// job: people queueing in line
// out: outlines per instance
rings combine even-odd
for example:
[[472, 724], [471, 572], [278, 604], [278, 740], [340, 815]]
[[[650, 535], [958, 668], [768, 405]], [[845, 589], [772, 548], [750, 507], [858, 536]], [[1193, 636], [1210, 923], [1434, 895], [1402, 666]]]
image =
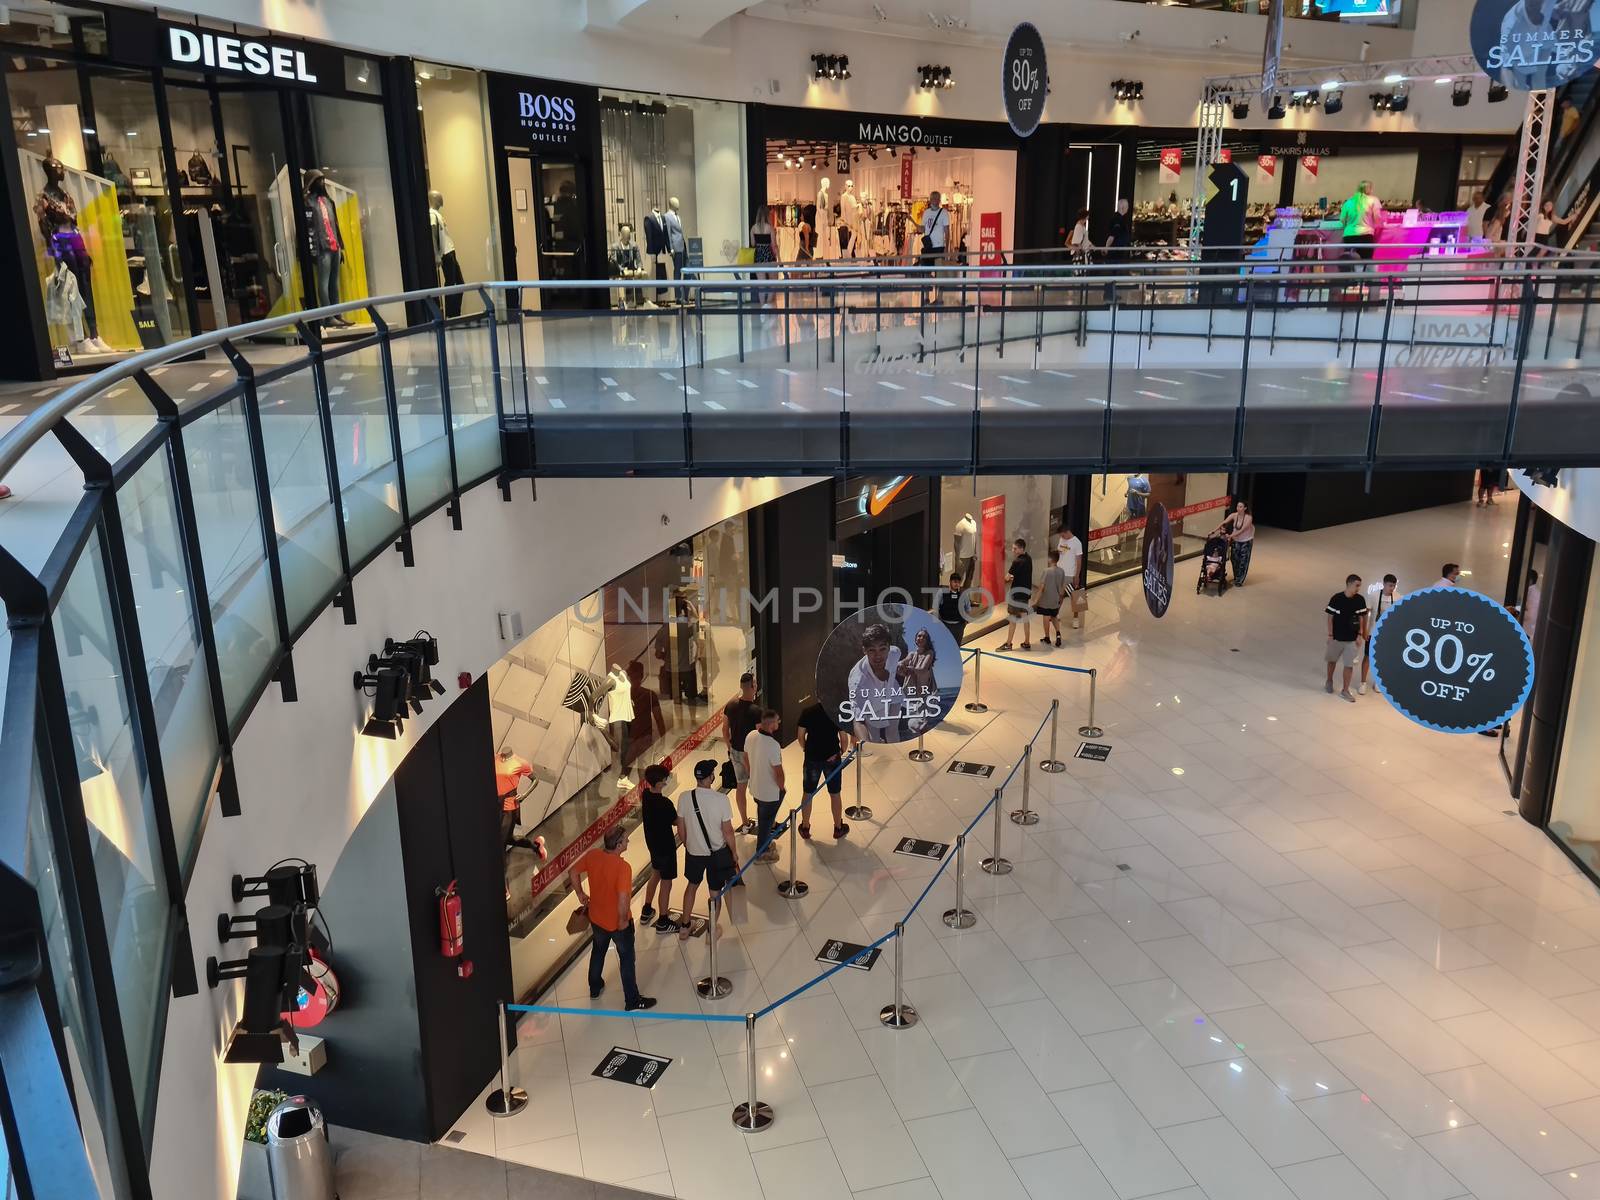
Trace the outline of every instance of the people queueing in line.
[[1018, 537], [1013, 544], [1013, 557], [1009, 571], [1005, 578], [1008, 625], [1006, 641], [998, 648], [1003, 651], [1013, 650], [1013, 637], [1019, 625], [1022, 631], [1021, 650], [1031, 650], [1031, 601], [1033, 590], [1033, 564], [1024, 539]]
[[710, 896], [717, 896], [737, 872], [734, 851], [734, 830], [732, 822], [732, 807], [726, 794], [711, 785], [719, 765], [714, 758], [698, 760], [694, 768], [695, 785], [681, 800], [678, 812], [678, 840], [685, 850], [684, 875], [686, 885], [678, 927], [679, 940], [688, 940], [693, 930], [693, 912], [699, 886], [704, 879]]
[[752, 833], [756, 827], [748, 814], [749, 764], [743, 749], [746, 738], [760, 721], [761, 707], [755, 701], [757, 693], [756, 679], [753, 673], [746, 672], [740, 676], [740, 693], [728, 702], [722, 710], [724, 736], [728, 746], [740, 823], [737, 831], [742, 834]]
[[1059, 648], [1062, 644], [1059, 614], [1069, 594], [1067, 575], [1060, 563], [1060, 553], [1056, 550], [1050, 550], [1047, 556], [1047, 568], [1041, 575], [1035, 590], [1034, 609], [1041, 616], [1043, 630], [1042, 645], [1051, 646], [1052, 626], [1054, 629], [1054, 646]]
[[775, 862], [779, 856], [776, 844], [768, 845], [786, 791], [781, 747], [776, 736], [779, 724], [779, 715], [774, 709], [763, 709], [758, 725], [745, 738], [744, 749], [750, 775], [749, 789], [757, 810], [756, 845], [767, 847], [755, 861], [766, 863]]
[[[656, 998], [640, 994], [636, 980], [634, 927], [631, 908], [633, 870], [624, 857], [629, 843], [629, 833], [619, 824], [606, 831], [600, 847], [592, 848], [575, 863], [568, 873], [569, 884], [588, 917], [591, 930], [591, 949], [588, 977], [590, 999], [597, 999], [604, 991], [603, 968], [607, 948], [614, 945], [617, 950], [626, 1011], [648, 1010], [656, 1005]], [[586, 878], [589, 885], [588, 891], [583, 887]]]
[[[650, 925], [659, 933], [676, 932], [677, 926], [670, 916], [672, 884], [678, 878], [677, 855], [679, 845], [678, 814], [674, 803], [662, 790], [670, 775], [669, 769], [660, 764], [652, 764], [643, 771], [644, 789], [641, 798], [641, 822], [650, 859], [651, 874], [645, 888], [643, 908], [640, 915], [642, 923]], [[653, 902], [658, 899], [660, 903], [659, 919]]]
[[1326, 674], [1325, 692], [1334, 693], [1334, 674], [1336, 665], [1342, 666], [1342, 681], [1341, 698], [1354, 704], [1356, 697], [1351, 691], [1352, 678], [1366, 634], [1367, 601], [1361, 590], [1361, 577], [1355, 573], [1347, 577], [1344, 590], [1331, 596], [1325, 608], [1327, 616], [1327, 640], [1325, 652]]
[[825, 704], [817, 700], [802, 710], [798, 720], [797, 731], [802, 750], [803, 784], [802, 810], [798, 832], [802, 838], [811, 839], [810, 808], [813, 795], [826, 782], [832, 810], [834, 839], [840, 839], [848, 833], [850, 826], [843, 819], [842, 794], [842, 757], [849, 749], [850, 737], [835, 721]]
[[[1369, 615], [1368, 620], [1369, 629], [1375, 631], [1378, 623], [1385, 611], [1396, 603], [1399, 597], [1397, 576], [1392, 573], [1386, 573], [1380, 582], [1370, 585], [1367, 590]], [[1361, 679], [1357, 693], [1364, 695], [1368, 691], [1370, 675], [1370, 637], [1360, 657]]]

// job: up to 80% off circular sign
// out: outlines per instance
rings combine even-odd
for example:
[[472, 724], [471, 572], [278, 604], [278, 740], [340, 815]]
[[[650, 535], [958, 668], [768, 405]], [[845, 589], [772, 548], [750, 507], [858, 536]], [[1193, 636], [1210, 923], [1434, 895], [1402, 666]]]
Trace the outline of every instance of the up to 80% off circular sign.
[[1408, 594], [1386, 611], [1374, 630], [1369, 652], [1373, 675], [1382, 694], [1407, 717], [1429, 728], [1454, 733], [1475, 733], [1496, 728], [1520, 710], [1531, 691], [1534, 671], [1531, 641], [1510, 611], [1482, 594], [1458, 588], [1436, 587]]

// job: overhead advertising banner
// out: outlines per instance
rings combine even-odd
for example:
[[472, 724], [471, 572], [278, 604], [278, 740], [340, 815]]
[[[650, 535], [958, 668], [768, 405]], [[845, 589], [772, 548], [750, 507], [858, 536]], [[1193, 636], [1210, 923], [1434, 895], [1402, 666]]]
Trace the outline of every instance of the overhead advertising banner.
[[998, 605], [1004, 602], [1005, 582], [1010, 557], [1006, 543], [1006, 498], [1003, 494], [982, 499], [980, 510], [980, 532], [981, 585], [988, 603]]
[[1369, 653], [1372, 674], [1379, 691], [1406, 717], [1429, 728], [1451, 733], [1475, 733], [1497, 728], [1522, 708], [1531, 691], [1535, 672], [1531, 642], [1519, 622], [1508, 610], [1485, 595], [1462, 588], [1434, 587], [1407, 594], [1384, 613], [1373, 632]]
[[1177, 183], [1180, 177], [1182, 158], [1182, 149], [1177, 147], [1168, 147], [1160, 150], [1159, 181], [1162, 186], [1166, 186]]
[[1257, 160], [1257, 182], [1265, 184], [1275, 182], [1278, 164], [1278, 157], [1273, 154], [1259, 154]]
[[816, 696], [840, 727], [862, 740], [877, 743], [895, 743], [912, 740], [936, 727], [954, 706], [961, 689], [963, 668], [959, 646], [950, 631], [930, 614], [907, 603], [885, 603], [859, 611], [839, 624], [824, 643], [817, 661]]
[[1045, 48], [1040, 34], [1032, 23], [1022, 22], [1015, 27], [1008, 40], [1002, 62], [1002, 97], [1009, 125], [1017, 136], [1026, 138], [1035, 131], [1040, 122], [1048, 88], [1048, 79]]
[[1151, 504], [1145, 519], [1143, 553], [1143, 589], [1148, 608], [1154, 617], [1161, 618], [1167, 610], [1171, 599], [1174, 574], [1171, 524], [1165, 506], [1157, 502]]
[[1600, 0], [1477, 0], [1470, 19], [1469, 36], [1474, 57], [1490, 77], [1515, 90], [1534, 91], [1558, 87], [1596, 65], [1596, 7]]

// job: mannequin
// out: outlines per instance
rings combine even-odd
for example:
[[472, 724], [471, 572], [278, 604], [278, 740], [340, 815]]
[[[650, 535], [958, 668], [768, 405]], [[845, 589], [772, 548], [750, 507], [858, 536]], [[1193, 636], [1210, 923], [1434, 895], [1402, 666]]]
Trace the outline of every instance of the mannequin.
[[[457, 262], [455, 246], [443, 214], [444, 198], [441, 192], [429, 191], [430, 223], [434, 253], [441, 280], [447, 286], [459, 285], [465, 282]], [[447, 317], [459, 316], [463, 300], [459, 293], [445, 298], [445, 313]]]
[[[645, 254], [652, 263], [654, 276], [657, 280], [670, 278], [671, 260], [667, 227], [667, 220], [658, 203], [653, 203], [650, 211], [644, 219]], [[653, 301], [646, 304], [652, 307], [663, 298], [662, 289], [656, 288]]]
[[[608, 254], [612, 278], [635, 280], [643, 277], [644, 271], [639, 246], [634, 240], [632, 226], [625, 223], [620, 227], [618, 241], [610, 247]], [[635, 306], [639, 304], [642, 293], [636, 288], [614, 288], [616, 307], [625, 309], [630, 306], [629, 301]]]
[[824, 175], [820, 180], [816, 203], [816, 217], [813, 224], [815, 240], [814, 256], [825, 260], [838, 257], [837, 223], [831, 189], [831, 179]]
[[[672, 278], [681, 278], [687, 257], [687, 243], [680, 213], [680, 203], [678, 197], [673, 196], [668, 199], [668, 211], [665, 216], [669, 252], [672, 262]], [[681, 290], [675, 295], [678, 302], [682, 304], [683, 294]]]
[[67, 168], [54, 155], [43, 162], [47, 182], [35, 199], [33, 209], [47, 258], [57, 264], [55, 274], [47, 284], [55, 294], [52, 300], [62, 312], [76, 348], [82, 353], [114, 353], [113, 349], [98, 338], [91, 281], [92, 261], [78, 225], [76, 202], [64, 186]]
[[628, 743], [630, 727], [635, 715], [631, 692], [631, 683], [620, 665], [612, 662], [607, 679], [607, 720], [610, 740], [614, 743], [617, 764], [620, 770]]
[[[342, 242], [335, 205], [326, 188], [326, 178], [320, 170], [312, 169], [306, 172], [304, 183], [314, 271], [315, 299], [317, 306], [336, 305], [340, 301], [339, 268], [343, 258]], [[327, 321], [331, 326], [344, 327], [351, 323], [342, 316], [337, 316]]]
[[853, 179], [846, 179], [840, 201], [839, 237], [842, 256], [853, 256], [861, 252], [860, 242], [861, 202], [856, 192]]
[[975, 569], [978, 530], [976, 521], [971, 513], [967, 511], [957, 522], [953, 530], [954, 544], [954, 571], [962, 576], [962, 589], [970, 588]]

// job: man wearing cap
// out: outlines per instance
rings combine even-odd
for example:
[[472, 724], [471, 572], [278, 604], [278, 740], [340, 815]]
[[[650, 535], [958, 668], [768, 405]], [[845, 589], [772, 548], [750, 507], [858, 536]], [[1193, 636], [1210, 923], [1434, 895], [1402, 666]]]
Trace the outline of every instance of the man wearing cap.
[[[602, 847], [591, 848], [568, 872], [569, 883], [581, 906], [588, 911], [592, 936], [589, 976], [590, 999], [598, 998], [604, 989], [603, 968], [607, 947], [613, 943], [617, 948], [626, 1010], [632, 1011], [653, 1008], [657, 1002], [655, 998], [640, 995], [636, 981], [634, 930], [631, 909], [632, 869], [623, 856], [628, 844], [628, 833], [618, 824], [605, 832]], [[591, 889], [586, 892], [583, 885], [586, 875]]]
[[719, 765], [715, 758], [698, 760], [694, 768], [695, 786], [680, 798], [678, 806], [678, 839], [685, 849], [684, 875], [686, 886], [679, 925], [679, 940], [686, 940], [692, 933], [692, 916], [699, 884], [704, 879], [713, 898], [726, 886], [736, 870], [733, 858], [734, 834], [731, 805], [726, 794], [714, 788], [712, 782]]

